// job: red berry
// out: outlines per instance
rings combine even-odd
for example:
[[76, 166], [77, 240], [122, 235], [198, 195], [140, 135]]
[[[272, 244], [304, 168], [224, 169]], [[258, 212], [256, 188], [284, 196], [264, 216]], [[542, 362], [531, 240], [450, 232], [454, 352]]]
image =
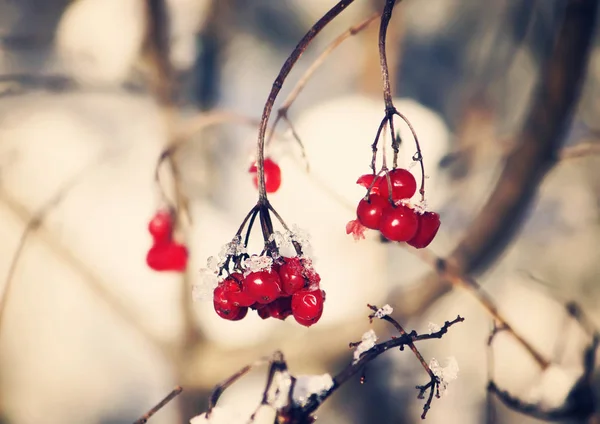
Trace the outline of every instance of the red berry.
[[[292, 311], [291, 306], [292, 296], [287, 296], [285, 297], [281, 297], [267, 305], [266, 309], [267, 309], [270, 317], [281, 320], [285, 320], [288, 316], [292, 315]], [[259, 316], [261, 315], [259, 311]]]
[[279, 275], [283, 292], [288, 295], [291, 295], [304, 287], [306, 282], [303, 273], [304, 269], [299, 257], [292, 257], [290, 258], [284, 258], [284, 262], [279, 269]]
[[[264, 169], [265, 187], [267, 193], [272, 193], [276, 192], [279, 188], [281, 184], [281, 170], [278, 164], [269, 158], [265, 158], [264, 163]], [[249, 172], [253, 174], [253, 182], [256, 188], [259, 186], [258, 181], [258, 177], [257, 175], [258, 171], [256, 163], [250, 166]]]
[[291, 307], [294, 318], [302, 325], [309, 326], [316, 323], [322, 314], [324, 301], [325, 299], [323, 290], [317, 289], [315, 290], [302, 290], [295, 293], [292, 297]]
[[173, 229], [173, 218], [170, 212], [166, 210], [159, 210], [154, 216], [151, 220], [148, 225], [148, 229], [149, 233], [154, 237], [155, 242], [164, 242], [170, 240], [172, 235]]
[[368, 200], [362, 198], [357, 207], [357, 217], [361, 224], [370, 229], [379, 229], [383, 209], [389, 204], [386, 198], [376, 195], [371, 195]]
[[413, 238], [417, 232], [418, 228], [418, 219], [414, 211], [410, 208], [403, 205], [394, 206], [390, 205], [383, 210], [380, 226], [380, 231], [383, 236], [390, 240], [400, 242], [407, 241]]
[[[360, 176], [357, 181], [357, 185], [358, 184], [368, 189], [373, 183], [373, 187], [371, 189], [370, 193], [373, 194], [379, 194], [379, 185], [381, 178], [373, 174], [366, 174], [361, 176]], [[373, 182], [376, 178], [379, 181], [376, 181], [374, 185]]]
[[241, 273], [233, 273], [222, 282], [228, 284], [227, 288], [229, 300], [236, 306], [246, 307], [250, 306], [254, 303], [254, 299], [246, 293], [243, 289], [243, 282], [244, 278]]
[[244, 283], [244, 291], [255, 301], [263, 304], [267, 304], [278, 298], [281, 294], [280, 280], [277, 273], [268, 271], [250, 272], [245, 278]]
[[216, 313], [222, 318], [229, 320], [238, 320], [243, 318], [247, 312], [247, 308], [233, 305], [228, 296], [230, 285], [236, 283], [234, 282], [224, 283], [220, 284], [214, 289], [213, 296], [213, 305]]
[[416, 248], [423, 248], [429, 245], [437, 233], [441, 223], [439, 215], [434, 212], [425, 212], [421, 214], [416, 214], [419, 222], [417, 232], [414, 237], [407, 241], [408, 244]]
[[[391, 170], [388, 174], [392, 188], [392, 197], [394, 201], [411, 198], [415, 194], [417, 185], [414, 177], [410, 171], [400, 168]], [[382, 177], [380, 182], [378, 182], [380, 194], [383, 198], [389, 198], [389, 190], [387, 180], [387, 178]]]
[[146, 257], [147, 265], [152, 269], [158, 271], [174, 271], [181, 272], [186, 269], [188, 257], [188, 252], [186, 246], [173, 242], [158, 244], [153, 245], [149, 250]]

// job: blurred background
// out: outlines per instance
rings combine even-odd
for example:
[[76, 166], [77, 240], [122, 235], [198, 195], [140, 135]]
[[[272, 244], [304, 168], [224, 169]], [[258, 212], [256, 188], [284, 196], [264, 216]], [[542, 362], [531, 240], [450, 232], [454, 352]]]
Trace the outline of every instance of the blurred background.
[[[404, 294], [422, 291], [432, 270], [411, 252], [371, 235], [357, 243], [343, 231], [364, 191], [354, 181], [369, 170], [372, 141], [384, 111], [377, 48], [378, 22], [351, 38], [331, 54], [290, 109], [289, 116], [304, 144], [311, 171], [307, 173], [302, 153], [283, 122], [267, 153], [283, 168], [282, 188], [269, 199], [286, 221], [310, 232], [313, 258], [328, 297], [321, 322], [307, 329], [292, 321], [262, 320], [254, 314], [237, 323], [218, 318], [210, 301], [192, 301], [191, 291], [208, 257], [220, 253], [258, 196], [247, 171], [255, 152], [258, 119], [276, 74], [300, 38], [335, 2], [331, 0], [165, 0], [0, 0], [0, 281], [3, 297], [0, 325], [0, 414], [2, 423], [131, 423], [180, 383], [185, 392], [151, 419], [153, 423], [185, 423], [205, 409], [211, 388], [243, 366], [280, 348], [293, 375], [336, 373], [352, 360], [348, 346], [372, 326], [382, 341], [394, 334], [384, 323], [369, 324], [367, 303], [396, 307], [405, 328], [427, 333], [430, 322], [440, 325], [459, 314], [467, 319], [442, 339], [419, 345], [426, 360], [456, 358], [461, 372], [442, 399], [435, 400], [426, 420], [431, 423], [481, 423], [490, 419], [485, 390], [489, 376], [487, 339], [493, 322], [469, 293], [458, 290], [406, 309]], [[443, 227], [430, 249], [441, 257], [459, 243], [497, 182], [506, 155], [515, 145], [535, 86], [568, 2], [519, 0], [489, 3], [460, 0], [405, 1], [395, 9], [387, 41], [397, 108], [412, 121], [421, 141], [427, 176], [427, 207], [440, 213]], [[575, 301], [600, 325], [600, 272], [600, 157], [587, 155], [559, 160], [543, 180], [515, 238], [477, 278], [513, 326], [558, 366], [548, 378], [510, 335], [501, 333], [494, 343], [494, 379], [501, 387], [522, 398], [548, 405], [560, 405], [582, 370], [583, 349], [590, 340], [564, 312], [564, 301]], [[413, 387], [428, 380], [412, 353], [395, 351], [380, 357], [366, 369], [366, 384], [350, 381], [322, 407], [317, 416], [324, 423], [419, 423], [423, 404]], [[146, 224], [161, 205], [153, 174], [159, 154], [177, 138], [182, 139], [171, 164], [161, 167], [162, 182], [182, 208], [178, 237], [187, 243], [191, 257], [186, 275], [152, 272], [144, 261], [151, 241]], [[600, 145], [600, 52], [596, 36], [582, 95], [563, 145]], [[336, 36], [383, 7], [383, 1], [357, 0], [319, 35], [290, 74], [276, 108], [315, 58]], [[221, 401], [246, 417], [259, 402], [266, 380], [266, 367], [257, 369], [226, 392]], [[494, 422], [527, 423], [537, 422], [492, 402]], [[403, 141], [399, 165], [409, 167], [414, 150], [408, 129], [398, 122]], [[204, 125], [204, 115], [224, 110], [234, 114], [215, 125]], [[162, 26], [151, 20], [148, 5], [164, 9]]]

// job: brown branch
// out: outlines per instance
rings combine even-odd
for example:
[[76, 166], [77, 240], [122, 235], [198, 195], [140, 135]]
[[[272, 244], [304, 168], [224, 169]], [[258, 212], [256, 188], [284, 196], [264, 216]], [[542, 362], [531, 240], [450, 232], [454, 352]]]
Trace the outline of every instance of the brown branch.
[[287, 120], [287, 114], [290, 108], [307, 84], [317, 70], [322, 66], [329, 55], [346, 40], [367, 28], [377, 20], [382, 14], [378, 12], [372, 15], [361, 22], [351, 27], [342, 33], [328, 45], [309, 67], [300, 78], [280, 107], [277, 111], [277, 115], [272, 125], [265, 144], [269, 145], [278, 123], [281, 119]]
[[267, 198], [264, 175], [264, 152], [265, 136], [269, 118], [278, 94], [282, 87], [284, 82], [292, 68], [311, 42], [322, 29], [349, 6], [355, 0], [340, 0], [337, 4], [330, 9], [324, 16], [315, 23], [300, 41], [285, 62], [280, 71], [273, 84], [264, 107], [260, 122], [257, 146], [257, 176], [259, 184], [259, 202], [264, 202]]
[[177, 386], [163, 399], [146, 413], [141, 417], [132, 424], [144, 424], [157, 412], [181, 393], [184, 389], [180, 386]]
[[[566, 6], [562, 25], [557, 35], [554, 47], [544, 62], [544, 70], [534, 96], [532, 105], [521, 131], [515, 138], [521, 143], [508, 156], [497, 184], [487, 202], [473, 222], [458, 246], [447, 258], [445, 262], [450, 265], [457, 275], [480, 274], [495, 261], [515, 236], [545, 174], [556, 162], [559, 156], [560, 143], [566, 128], [570, 123], [586, 70], [591, 41], [593, 37], [598, 2], [594, 0], [570, 0]], [[401, 293], [388, 302], [396, 305], [396, 310], [406, 316], [422, 312], [440, 297], [452, 289], [452, 285], [435, 274], [429, 274], [414, 291]]]
[[[59, 241], [42, 225], [36, 227], [35, 235], [48, 246], [50, 252], [69, 266], [73, 270], [81, 276], [86, 286], [90, 288], [98, 297], [108, 305], [111, 310], [162, 354], [168, 358], [172, 357], [170, 348], [165, 342], [153, 334], [153, 332], [143, 324], [141, 319], [132, 312], [128, 305], [121, 301], [121, 299], [110, 291], [100, 277], [77, 257], [70, 248], [66, 247]], [[21, 204], [4, 191], [0, 191], [0, 201], [27, 226], [33, 219], [29, 211]]]

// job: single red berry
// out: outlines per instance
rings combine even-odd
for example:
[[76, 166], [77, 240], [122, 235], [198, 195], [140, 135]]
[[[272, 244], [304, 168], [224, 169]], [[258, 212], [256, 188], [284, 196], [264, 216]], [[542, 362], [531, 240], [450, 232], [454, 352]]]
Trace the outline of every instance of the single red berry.
[[363, 198], [359, 203], [357, 207], [357, 217], [361, 224], [370, 229], [379, 229], [382, 213], [384, 208], [390, 204], [387, 199], [378, 195], [370, 195], [368, 200]]
[[421, 214], [417, 213], [416, 215], [419, 220], [417, 234], [406, 243], [416, 248], [423, 248], [428, 246], [432, 241], [437, 233], [441, 223], [439, 215], [434, 212], [425, 212]]
[[[278, 164], [269, 158], [265, 158], [264, 163], [264, 169], [265, 187], [267, 193], [272, 193], [276, 192], [279, 188], [281, 184], [281, 170]], [[253, 174], [253, 182], [256, 188], [259, 186], [258, 181], [258, 177], [257, 175], [258, 171], [256, 163], [250, 166], [249, 172]]]
[[[213, 290], [213, 305], [216, 313], [222, 318], [229, 320], [238, 320], [244, 317], [247, 312], [247, 308], [244, 308], [233, 305], [228, 296], [229, 292], [228, 289], [231, 284], [235, 284], [233, 281], [226, 284], [220, 284]], [[243, 316], [240, 317], [241, 313]]]
[[322, 313], [325, 298], [323, 290], [317, 289], [315, 290], [302, 290], [295, 293], [292, 297], [291, 307], [294, 318], [302, 325], [309, 326], [315, 323], [320, 317]]
[[418, 228], [418, 219], [413, 209], [402, 205], [395, 206], [389, 205], [384, 210], [382, 214], [380, 226], [380, 231], [383, 236], [392, 241], [396, 241], [400, 242], [407, 241], [413, 238], [417, 232]]
[[152, 269], [156, 271], [171, 271], [182, 272], [186, 269], [188, 257], [188, 253], [187, 249], [184, 245], [172, 242], [168, 243], [153, 245], [149, 250], [146, 257], [146, 264]]
[[[379, 185], [381, 178], [382, 177], [378, 177], [374, 174], [365, 174], [361, 176], [360, 176], [357, 181], [356, 183], [366, 188], [367, 189], [373, 185], [371, 189], [370, 194], [379, 194], [380, 188], [379, 190]], [[374, 185], [373, 182], [374, 180], [377, 180]]]
[[267, 309], [270, 317], [281, 320], [284, 320], [292, 314], [291, 304], [292, 296], [286, 296], [279, 298], [267, 305], [266, 309]]
[[281, 294], [282, 290], [281, 289], [279, 276], [276, 272], [266, 271], [250, 272], [245, 278], [244, 283], [244, 291], [255, 301], [263, 304], [267, 304], [278, 298]]
[[271, 318], [270, 312], [269, 305], [262, 305], [265, 307], [257, 309], [256, 310], [256, 311], [259, 317], [264, 320], [270, 318]]
[[254, 303], [254, 299], [246, 293], [243, 289], [243, 284], [244, 278], [243, 274], [239, 273], [233, 273], [222, 282], [227, 284], [228, 297], [235, 306], [239, 306], [246, 307], [250, 306]]
[[[402, 168], [392, 169], [388, 174], [392, 188], [392, 197], [394, 201], [411, 198], [415, 194], [417, 185], [414, 177], [410, 171]], [[380, 182], [378, 182], [380, 194], [383, 198], [389, 198], [389, 191], [387, 179], [388, 178], [382, 177]]]
[[148, 230], [154, 239], [155, 243], [161, 242], [165, 242], [171, 239], [173, 230], [173, 218], [169, 210], [158, 210], [150, 221], [148, 225]]
[[283, 258], [284, 262], [279, 269], [279, 275], [282, 289], [285, 294], [290, 295], [305, 287], [306, 281], [303, 274], [304, 268], [299, 257], [292, 257], [290, 258]]

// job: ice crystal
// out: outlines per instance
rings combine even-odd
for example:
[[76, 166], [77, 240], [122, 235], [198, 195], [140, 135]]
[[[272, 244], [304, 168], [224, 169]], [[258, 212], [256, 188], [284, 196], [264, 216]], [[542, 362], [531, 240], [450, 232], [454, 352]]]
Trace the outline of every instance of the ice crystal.
[[293, 403], [302, 407], [306, 405], [313, 394], [320, 395], [325, 393], [333, 386], [334, 382], [330, 374], [325, 374], [321, 375], [301, 375], [296, 378], [296, 382], [292, 394]]
[[440, 397], [447, 393], [449, 383], [457, 379], [459, 370], [458, 363], [454, 357], [449, 357], [446, 367], [441, 367], [438, 361], [434, 358], [431, 359], [429, 366], [434, 375], [439, 378], [439, 389]]
[[246, 259], [243, 263], [245, 270], [244, 274], [246, 275], [252, 272], [257, 272], [270, 270], [274, 261], [271, 257], [267, 256], [252, 255], [250, 258]]
[[361, 340], [360, 344], [357, 346], [353, 356], [354, 360], [353, 363], [357, 363], [361, 355], [369, 350], [375, 346], [377, 339], [375, 332], [371, 329], [363, 334]]
[[441, 329], [441, 327], [435, 323], [431, 322], [429, 322], [428, 326], [428, 330], [430, 334], [436, 333], [440, 331]]
[[204, 268], [200, 270], [199, 281], [193, 284], [192, 291], [192, 297], [194, 301], [205, 300], [211, 299], [213, 294], [214, 289], [218, 286], [219, 279], [215, 273], [209, 269]]
[[391, 314], [393, 312], [393, 308], [388, 304], [387, 304], [380, 308], [375, 312], [374, 317], [380, 319]]

